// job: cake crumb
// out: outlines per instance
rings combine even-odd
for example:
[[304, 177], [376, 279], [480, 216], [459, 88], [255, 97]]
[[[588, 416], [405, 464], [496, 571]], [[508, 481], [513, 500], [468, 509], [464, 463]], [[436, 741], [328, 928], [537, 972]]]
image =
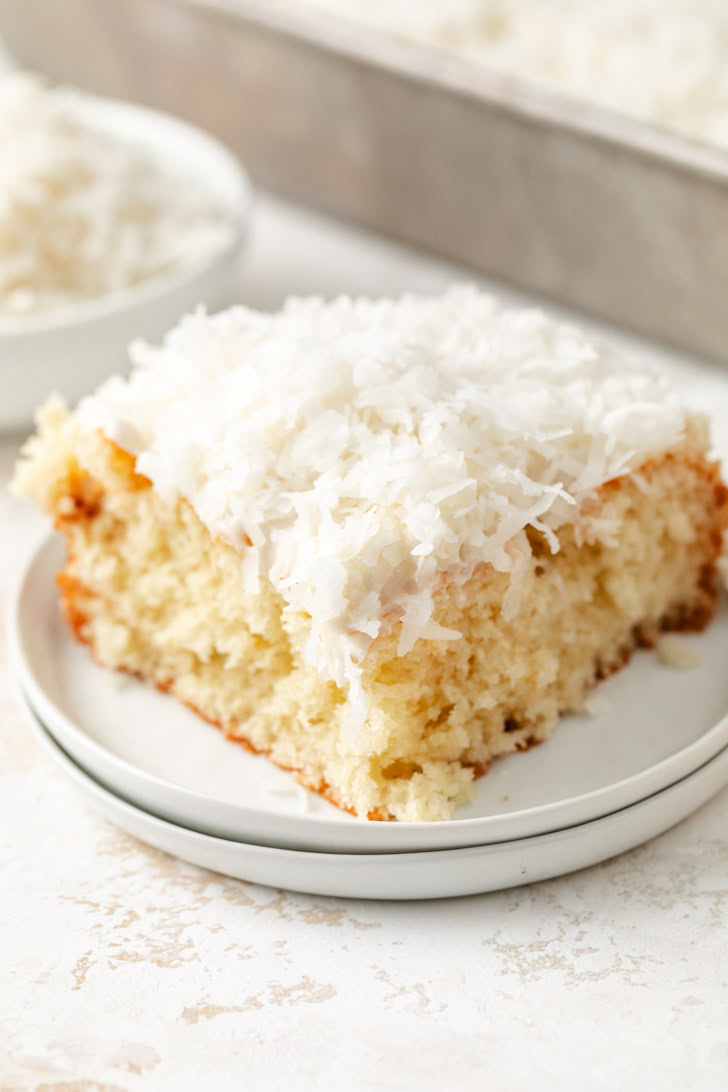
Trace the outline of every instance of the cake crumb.
[[263, 782], [263, 789], [270, 794], [277, 796], [292, 796], [297, 795], [298, 788], [297, 784], [281, 780]]
[[659, 661], [668, 666], [681, 669], [692, 669], [700, 665], [701, 660], [697, 653], [682, 639], [674, 634], [665, 634], [658, 639], [657, 650]]
[[315, 794], [309, 791], [303, 786], [299, 784], [295, 787], [297, 788], [298, 803], [302, 808], [304, 814], [311, 814], [317, 812], [319, 801]]
[[109, 675], [109, 680], [111, 685], [116, 692], [123, 692], [129, 690], [135, 680], [128, 674], [120, 672]]
[[608, 711], [610, 704], [608, 700], [602, 694], [591, 694], [584, 703], [583, 712], [592, 717], [597, 717]]

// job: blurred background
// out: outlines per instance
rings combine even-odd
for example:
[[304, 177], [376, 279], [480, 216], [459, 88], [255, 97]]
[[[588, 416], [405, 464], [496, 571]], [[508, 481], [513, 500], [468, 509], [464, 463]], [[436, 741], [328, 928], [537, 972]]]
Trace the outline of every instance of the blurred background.
[[[587, 0], [249, 0], [0, 0], [0, 34], [18, 63], [66, 83], [171, 111], [219, 137], [241, 156], [256, 185], [502, 280], [695, 352], [727, 360], [728, 210], [728, 77], [724, 61], [728, 39], [728, 6], [714, 0], [617, 0], [607, 5]], [[285, 225], [289, 289], [301, 289], [298, 266], [311, 262], [305, 235], [288, 237]], [[252, 303], [275, 303], [263, 270], [247, 288]], [[355, 279], [319, 287], [356, 291], [367, 278]], [[385, 261], [379, 290], [391, 290]]]

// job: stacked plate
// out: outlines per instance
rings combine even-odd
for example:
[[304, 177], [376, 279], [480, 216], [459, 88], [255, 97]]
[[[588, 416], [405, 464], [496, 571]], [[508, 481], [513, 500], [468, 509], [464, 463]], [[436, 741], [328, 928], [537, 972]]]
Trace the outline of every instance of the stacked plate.
[[35, 732], [53, 758], [98, 810], [138, 838], [191, 862], [245, 880], [323, 895], [394, 899], [442, 897], [488, 891], [551, 877], [601, 861], [647, 840], [684, 818], [728, 783], [728, 679], [724, 667], [728, 635], [728, 607], [724, 602], [707, 633], [686, 639], [700, 663], [689, 671], [664, 666], [654, 654], [639, 653], [629, 668], [600, 686], [590, 715], [566, 718], [548, 744], [500, 761], [478, 784], [477, 798], [448, 822], [403, 824], [359, 821], [300, 788], [292, 777], [234, 744], [173, 700], [137, 682], [99, 668], [69, 634], [58, 612], [55, 577], [63, 557], [60, 542], [47, 538], [29, 559], [11, 600], [9, 623], [11, 663], [20, 701]]

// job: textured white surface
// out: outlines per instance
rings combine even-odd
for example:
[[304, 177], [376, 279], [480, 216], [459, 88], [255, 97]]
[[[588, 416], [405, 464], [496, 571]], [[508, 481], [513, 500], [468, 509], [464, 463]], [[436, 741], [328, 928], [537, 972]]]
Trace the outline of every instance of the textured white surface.
[[[5, 669], [0, 663], [0, 989], [0, 1089], [96, 1092], [101, 1090], [294, 1089], [478, 1090], [660, 1088], [701, 1092], [723, 1088], [728, 1067], [728, 1032], [724, 1015], [728, 980], [728, 792], [667, 835], [610, 863], [555, 881], [500, 894], [429, 904], [368, 904], [284, 894], [221, 878], [155, 853], [95, 818], [39, 754], [11, 701]], [[287, 291], [357, 291], [439, 290], [449, 271], [311, 220], [263, 206], [244, 291], [253, 305], [275, 305]], [[33, 515], [2, 492], [0, 498], [0, 599], [4, 599], [14, 558], [40, 524]], [[7, 481], [14, 445], [0, 445], [0, 475]], [[713, 409], [728, 420], [728, 405]]]

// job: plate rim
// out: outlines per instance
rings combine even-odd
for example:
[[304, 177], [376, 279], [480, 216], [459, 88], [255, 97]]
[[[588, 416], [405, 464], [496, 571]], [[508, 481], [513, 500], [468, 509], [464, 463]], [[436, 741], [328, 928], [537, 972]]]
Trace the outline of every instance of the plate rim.
[[[393, 854], [334, 854], [278, 848], [221, 839], [163, 820], [110, 791], [72, 759], [45, 728], [25, 700], [21, 702], [26, 721], [36, 741], [94, 811], [135, 838], [184, 862], [250, 883], [327, 897], [390, 900], [419, 900], [474, 895], [511, 888], [562, 876], [616, 857], [672, 828], [699, 809], [728, 785], [728, 744], [716, 755], [680, 781], [618, 812], [566, 829], [511, 842]], [[672, 804], [671, 813], [665, 814], [666, 804]]]
[[[261, 822], [285, 832], [297, 842], [329, 841], [331, 848], [314, 852], [350, 852], [361, 856], [372, 853], [435, 852], [435, 847], [408, 845], [444, 832], [450, 849], [510, 842], [551, 833], [613, 814], [675, 784], [717, 755], [728, 742], [728, 711], [695, 741], [640, 772], [585, 793], [505, 814], [431, 822], [393, 823], [341, 822], [327, 817], [307, 814], [290, 816], [224, 800], [171, 782], [118, 756], [90, 736], [63, 711], [41, 685], [25, 652], [23, 637], [23, 598], [39, 567], [48, 563], [48, 555], [63, 544], [58, 533], [48, 530], [37, 538], [24, 556], [12, 582], [8, 602], [6, 630], [10, 665], [18, 678], [23, 693], [54, 739], [64, 747], [75, 742], [83, 753], [115, 772], [117, 777], [144, 784], [149, 791], [167, 794], [179, 799], [180, 814], [184, 814], [183, 802], [190, 799], [198, 810], [209, 806], [236, 815], [238, 828], [261, 834]], [[360, 846], [377, 841], [376, 848], [340, 848], [346, 843]], [[361, 835], [375, 830], [373, 840]], [[627, 800], [611, 800], [626, 794]], [[228, 837], [210, 832], [209, 837]], [[244, 843], [249, 834], [236, 840]], [[303, 828], [311, 834], [301, 837]], [[518, 833], [507, 833], [513, 827]]]
[[[59, 755], [58, 761], [71, 769], [78, 780], [90, 783], [88, 787], [102, 797], [110, 797], [121, 809], [143, 815], [154, 826], [174, 829], [196, 841], [221, 842], [232, 848], [244, 847], [265, 859], [268, 855], [306, 860], [345, 861], [353, 865], [385, 863], [395, 866], [405, 860], [454, 859], [468, 859], [485, 854], [494, 855], [503, 847], [514, 848], [520, 843], [543, 844], [547, 841], [575, 835], [578, 831], [617, 819], [627, 813], [648, 807], [657, 798], [663, 798], [720, 759], [728, 759], [728, 743], [716, 754], [676, 782], [632, 804], [591, 820], [537, 835], [495, 843], [482, 843], [466, 846], [426, 850], [412, 850], [395, 853], [336, 853], [262, 845], [258, 843], [223, 838], [193, 829], [155, 815], [103, 785], [95, 776], [69, 755], [33, 710], [27, 700], [21, 697], [24, 713], [32, 718], [35, 732], [48, 741], [47, 747]], [[728, 768], [725, 781], [728, 786]]]

